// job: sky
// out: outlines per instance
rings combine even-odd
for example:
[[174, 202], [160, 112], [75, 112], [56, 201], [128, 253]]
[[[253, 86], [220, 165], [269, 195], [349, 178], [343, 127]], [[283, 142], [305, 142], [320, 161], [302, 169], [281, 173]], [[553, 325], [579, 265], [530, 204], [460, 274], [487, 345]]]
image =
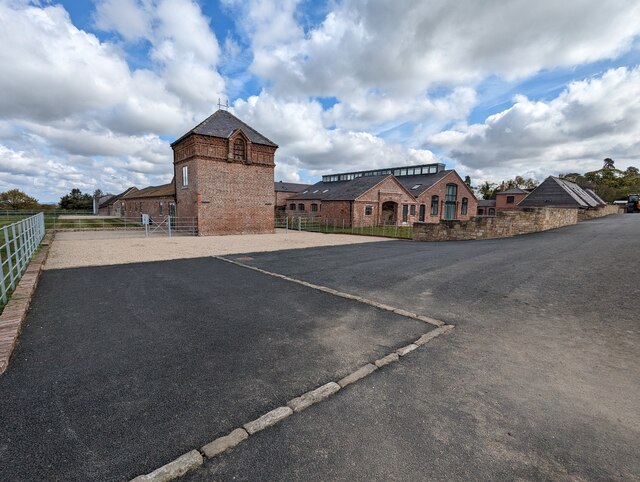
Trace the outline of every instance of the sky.
[[118, 193], [132, 185], [142, 187], [170, 182], [173, 171], [170, 143], [202, 121], [228, 100], [229, 111], [277, 143], [275, 180], [314, 182], [327, 173], [437, 162], [470, 176], [474, 185], [522, 176], [541, 180], [550, 175], [599, 169], [604, 158], [613, 158], [618, 169], [640, 165], [640, 3], [636, 0], [482, 0], [307, 1], [285, 0], [222, 0], [218, 2], [187, 0], [0, 0], [0, 191], [18, 188], [44, 202], [53, 202], [72, 189]]

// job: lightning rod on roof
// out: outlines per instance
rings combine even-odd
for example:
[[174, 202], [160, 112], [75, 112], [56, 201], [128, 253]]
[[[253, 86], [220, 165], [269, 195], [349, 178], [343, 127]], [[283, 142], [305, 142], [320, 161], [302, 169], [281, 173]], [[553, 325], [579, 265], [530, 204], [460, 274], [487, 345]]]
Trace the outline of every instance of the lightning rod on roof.
[[225, 104], [222, 104], [220, 98], [218, 100], [218, 108], [220, 109], [225, 108], [225, 110], [228, 110], [229, 106], [228, 101], [228, 99], [227, 99]]

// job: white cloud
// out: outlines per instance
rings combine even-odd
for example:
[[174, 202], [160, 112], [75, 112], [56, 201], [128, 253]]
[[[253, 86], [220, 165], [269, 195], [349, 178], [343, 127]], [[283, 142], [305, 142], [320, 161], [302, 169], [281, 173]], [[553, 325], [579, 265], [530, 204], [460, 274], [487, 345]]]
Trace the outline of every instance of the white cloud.
[[492, 74], [507, 79], [521, 78], [547, 68], [571, 66], [617, 56], [628, 48], [640, 31], [640, 4], [633, 0], [590, 1], [522, 0], [510, 2], [465, 0], [453, 2], [447, 0], [386, 2], [364, 2], [349, 0], [334, 3], [322, 23], [305, 33], [296, 21], [300, 3], [295, 1], [255, 0], [251, 1], [227, 0], [227, 4], [237, 9], [239, 21], [251, 44], [254, 56], [251, 68], [256, 75], [271, 82], [273, 95], [337, 97], [340, 103], [330, 113], [337, 127], [360, 128], [374, 124], [409, 121], [422, 114], [423, 118], [447, 110], [459, 111], [453, 121], [468, 115], [468, 103], [433, 106], [432, 89], [436, 87], [463, 87], [468, 93], [473, 85]]
[[[167, 142], [160, 139], [160, 135], [179, 136], [213, 111], [214, 104], [224, 93], [224, 81], [217, 70], [220, 53], [217, 41], [198, 5], [190, 0], [134, 1], [110, 0], [97, 3], [96, 23], [102, 28], [114, 31], [125, 41], [149, 40], [151, 67], [132, 70], [128, 64], [122, 46], [99, 40], [95, 35], [77, 28], [61, 5], [34, 6], [26, 2], [0, 2], [0, 64], [12, 67], [0, 79], [0, 144], [3, 156], [22, 162], [25, 166], [40, 165], [39, 184], [25, 181], [23, 172], [7, 161], [3, 165], [3, 182], [34, 186], [50, 200], [59, 198], [53, 189], [67, 187], [67, 181], [75, 179], [81, 189], [85, 187], [119, 190], [131, 184], [166, 182], [172, 174], [171, 150]], [[116, 168], [116, 173], [105, 173], [108, 165]], [[59, 175], [62, 171], [68, 174], [63, 180]]]
[[523, 96], [517, 96], [512, 107], [490, 117], [483, 123], [466, 126], [432, 135], [428, 140], [428, 144], [444, 149], [464, 169], [471, 170], [475, 176], [495, 180], [523, 173], [541, 178], [553, 173], [586, 171], [601, 168], [603, 158], [610, 157], [617, 161], [617, 166], [624, 167], [638, 162], [640, 150], [640, 66], [632, 69], [622, 68], [609, 70], [599, 77], [571, 83], [565, 91], [549, 102], [533, 101]]
[[422, 149], [411, 149], [404, 146], [387, 143], [379, 137], [364, 131], [354, 131], [339, 129], [327, 129], [323, 123], [323, 108], [317, 101], [282, 101], [263, 91], [259, 96], [252, 96], [245, 100], [237, 100], [234, 105], [234, 113], [261, 132], [265, 133], [280, 146], [276, 154], [276, 164], [286, 166], [277, 171], [277, 175], [284, 176], [285, 180], [295, 181], [299, 179], [292, 175], [292, 167], [309, 170], [312, 176], [337, 171], [433, 162], [437, 160], [430, 151]]

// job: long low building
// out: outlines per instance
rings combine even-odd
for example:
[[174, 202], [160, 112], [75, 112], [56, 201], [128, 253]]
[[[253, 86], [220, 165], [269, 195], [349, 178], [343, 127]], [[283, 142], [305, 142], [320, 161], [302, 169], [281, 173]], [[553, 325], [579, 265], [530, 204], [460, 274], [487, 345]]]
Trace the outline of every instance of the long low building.
[[477, 200], [472, 190], [454, 170], [446, 170], [444, 164], [430, 164], [326, 175], [321, 181], [311, 186], [300, 193], [289, 198], [287, 206], [287, 215], [312, 217], [321, 222], [336, 226], [352, 227], [392, 225], [410, 225], [415, 222], [437, 223], [441, 220], [468, 220], [477, 213]]
[[531, 207], [577, 208], [580, 209], [596, 209], [605, 206], [606, 202], [601, 199], [596, 193], [589, 189], [584, 189], [572, 182], [558, 177], [549, 176], [517, 205], [522, 208]]

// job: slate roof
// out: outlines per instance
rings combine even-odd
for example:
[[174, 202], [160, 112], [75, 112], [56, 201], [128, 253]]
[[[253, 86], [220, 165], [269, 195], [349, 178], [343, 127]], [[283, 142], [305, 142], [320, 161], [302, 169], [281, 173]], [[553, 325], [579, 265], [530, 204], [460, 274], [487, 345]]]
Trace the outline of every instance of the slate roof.
[[109, 200], [110, 200], [115, 197], [113, 194], [105, 194], [107, 195], [103, 195], [98, 198], [98, 208], [103, 207], [109, 204]]
[[279, 192], [292, 192], [297, 193], [302, 191], [312, 186], [308, 184], [292, 183], [286, 182], [278, 181], [274, 183], [274, 191]]
[[129, 193], [137, 191], [137, 187], [133, 186], [126, 189], [126, 190], [121, 193], [111, 197], [105, 201], [101, 201], [98, 208], [102, 208], [115, 203], [115, 202], [129, 194]]
[[483, 200], [478, 200], [478, 207], [495, 207], [496, 205], [496, 200], [494, 199], [490, 199], [486, 200], [482, 199]]
[[597, 207], [603, 204], [583, 189], [576, 184], [565, 179], [550, 176], [527, 196], [519, 205], [519, 207], [570, 207], [587, 209]]
[[515, 188], [509, 189], [505, 191], [496, 192], [495, 194], [497, 195], [502, 194], [508, 195], [521, 194], [527, 194], [530, 192], [517, 187]]
[[385, 179], [394, 176], [388, 175], [381, 175], [377, 176], [365, 176], [347, 181], [323, 182], [321, 181], [309, 187], [300, 193], [288, 198], [292, 200], [354, 200], [366, 192]]
[[168, 197], [175, 196], [175, 184], [172, 180], [172, 182], [164, 185], [154, 186], [149, 187], [138, 190], [123, 197], [126, 199], [133, 199], [153, 197]]
[[290, 198], [297, 200], [354, 200], [388, 177], [393, 177], [410, 193], [415, 197], [417, 197], [437, 182], [453, 171], [451, 170], [445, 170], [434, 174], [422, 175], [400, 176], [395, 176], [388, 174], [373, 176], [363, 176], [352, 180], [342, 181], [325, 182], [321, 181], [311, 186], [300, 193]]
[[172, 143], [172, 147], [190, 135], [195, 134], [227, 139], [233, 135], [237, 130], [241, 130], [252, 143], [275, 147], [279, 147], [266, 137], [258, 132], [230, 113], [225, 110], [218, 110], [213, 114], [188, 132]]
[[607, 204], [604, 200], [597, 195], [593, 190], [587, 188], [587, 189], [584, 190], [601, 205], [603, 206]]
[[[434, 174], [421, 175], [401, 176], [395, 177], [414, 197], [417, 197], [437, 182], [453, 171], [454, 170], [444, 170]], [[415, 189], [411, 189], [415, 186], [419, 186]]]

